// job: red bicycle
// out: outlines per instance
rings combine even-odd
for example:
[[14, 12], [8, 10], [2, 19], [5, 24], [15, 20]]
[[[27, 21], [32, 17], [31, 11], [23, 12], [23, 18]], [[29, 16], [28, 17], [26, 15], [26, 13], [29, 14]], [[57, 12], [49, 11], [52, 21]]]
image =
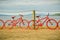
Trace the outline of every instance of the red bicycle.
[[5, 22], [4, 21], [0, 19], [0, 28], [3, 28], [5, 26]]
[[[39, 29], [38, 28], [43, 26], [44, 24], [45, 23], [48, 29], [56, 29], [58, 26], [58, 24], [56, 20], [51, 18], [50, 19], [48, 15], [44, 18], [39, 18], [39, 16], [37, 16], [38, 20], [35, 20], [35, 29]], [[30, 20], [32, 21], [29, 21], [29, 28], [32, 29], [34, 28], [34, 20]]]
[[28, 21], [22, 18], [24, 16], [20, 15], [22, 16], [16, 20], [14, 20], [15, 16], [12, 17], [13, 20], [8, 20], [5, 22], [5, 26], [11, 28], [15, 27], [26, 28], [28, 27]]

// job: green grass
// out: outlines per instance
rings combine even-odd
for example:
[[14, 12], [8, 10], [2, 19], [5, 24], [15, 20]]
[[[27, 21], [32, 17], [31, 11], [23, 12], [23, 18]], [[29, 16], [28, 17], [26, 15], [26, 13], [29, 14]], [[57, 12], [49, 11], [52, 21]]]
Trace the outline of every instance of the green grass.
[[44, 29], [32, 30], [28, 29], [24, 29], [16, 28], [18, 29], [14, 28], [16, 29], [0, 29], [0, 40], [60, 40], [60, 30], [54, 30]]

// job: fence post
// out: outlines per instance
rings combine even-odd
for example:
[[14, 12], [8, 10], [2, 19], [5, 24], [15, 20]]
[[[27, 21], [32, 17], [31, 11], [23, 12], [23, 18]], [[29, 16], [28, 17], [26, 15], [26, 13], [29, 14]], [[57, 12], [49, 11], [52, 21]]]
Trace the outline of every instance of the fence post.
[[33, 10], [33, 14], [34, 26], [34, 30], [35, 28], [35, 10]]

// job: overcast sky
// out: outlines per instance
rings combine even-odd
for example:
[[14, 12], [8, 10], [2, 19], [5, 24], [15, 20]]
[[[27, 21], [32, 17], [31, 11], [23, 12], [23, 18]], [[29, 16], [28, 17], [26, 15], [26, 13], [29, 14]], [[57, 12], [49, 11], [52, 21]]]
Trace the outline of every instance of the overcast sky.
[[4, 12], [12, 12], [10, 13], [14, 12], [17, 13], [15, 12], [20, 12], [21, 10], [25, 11], [30, 10], [38, 10], [42, 12], [60, 12], [60, 0], [0, 0], [0, 14], [2, 12], [6, 13]]

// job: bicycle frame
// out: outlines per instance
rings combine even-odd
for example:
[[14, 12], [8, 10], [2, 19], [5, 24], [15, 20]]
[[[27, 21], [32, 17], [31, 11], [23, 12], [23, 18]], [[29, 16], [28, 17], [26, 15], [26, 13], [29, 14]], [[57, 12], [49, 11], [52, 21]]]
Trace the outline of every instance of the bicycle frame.
[[[40, 22], [41, 20], [44, 20], [43, 22], [41, 22], [42, 23], [42, 27], [47, 20], [51, 19], [47, 16], [45, 18], [42, 18], [40, 19]], [[45, 20], [44, 19], [45, 19]]]
[[[34, 23], [34, 20], [31, 20], [31, 21], [30, 20], [28, 24], [29, 24], [29, 28], [32, 29], [32, 27], [34, 27], [34, 24], [36, 25], [36, 29], [38, 29], [39, 28], [39, 26], [42, 27], [46, 21], [46, 25], [49, 29], [56, 29], [57, 28], [57, 21], [55, 19], [49, 18], [48, 14], [46, 17], [43, 18], [40, 18], [38, 17], [39, 19], [38, 20], [35, 20], [35, 23]], [[41, 21], [43, 21], [42, 23]], [[30, 25], [31, 23], [32, 25]], [[56, 25], [54, 25], [55, 23]], [[53, 26], [55, 26], [54, 28]], [[51, 28], [52, 26], [53, 28]], [[45, 19], [45, 20], [44, 19]], [[43, 21], [44, 20], [44, 21]], [[52, 21], [52, 22], [51, 21]], [[53, 23], [54, 22], [54, 23]], [[33, 23], [33, 24], [32, 23]], [[50, 24], [50, 25], [49, 24]]]
[[16, 21], [17, 21], [18, 24], [19, 22], [22, 23], [23, 23], [23, 18], [20, 19], [19, 17]]
[[4, 23], [7, 24], [5, 23], [10, 22], [10, 24], [13, 28], [15, 26], [16, 27], [18, 23], [20, 27], [22, 27], [21, 24], [21, 22], [24, 26], [24, 21], [26, 21], [26, 23], [28, 23], [27, 20], [24, 20], [22, 17], [21, 19], [19, 18], [16, 20], [8, 20]]

